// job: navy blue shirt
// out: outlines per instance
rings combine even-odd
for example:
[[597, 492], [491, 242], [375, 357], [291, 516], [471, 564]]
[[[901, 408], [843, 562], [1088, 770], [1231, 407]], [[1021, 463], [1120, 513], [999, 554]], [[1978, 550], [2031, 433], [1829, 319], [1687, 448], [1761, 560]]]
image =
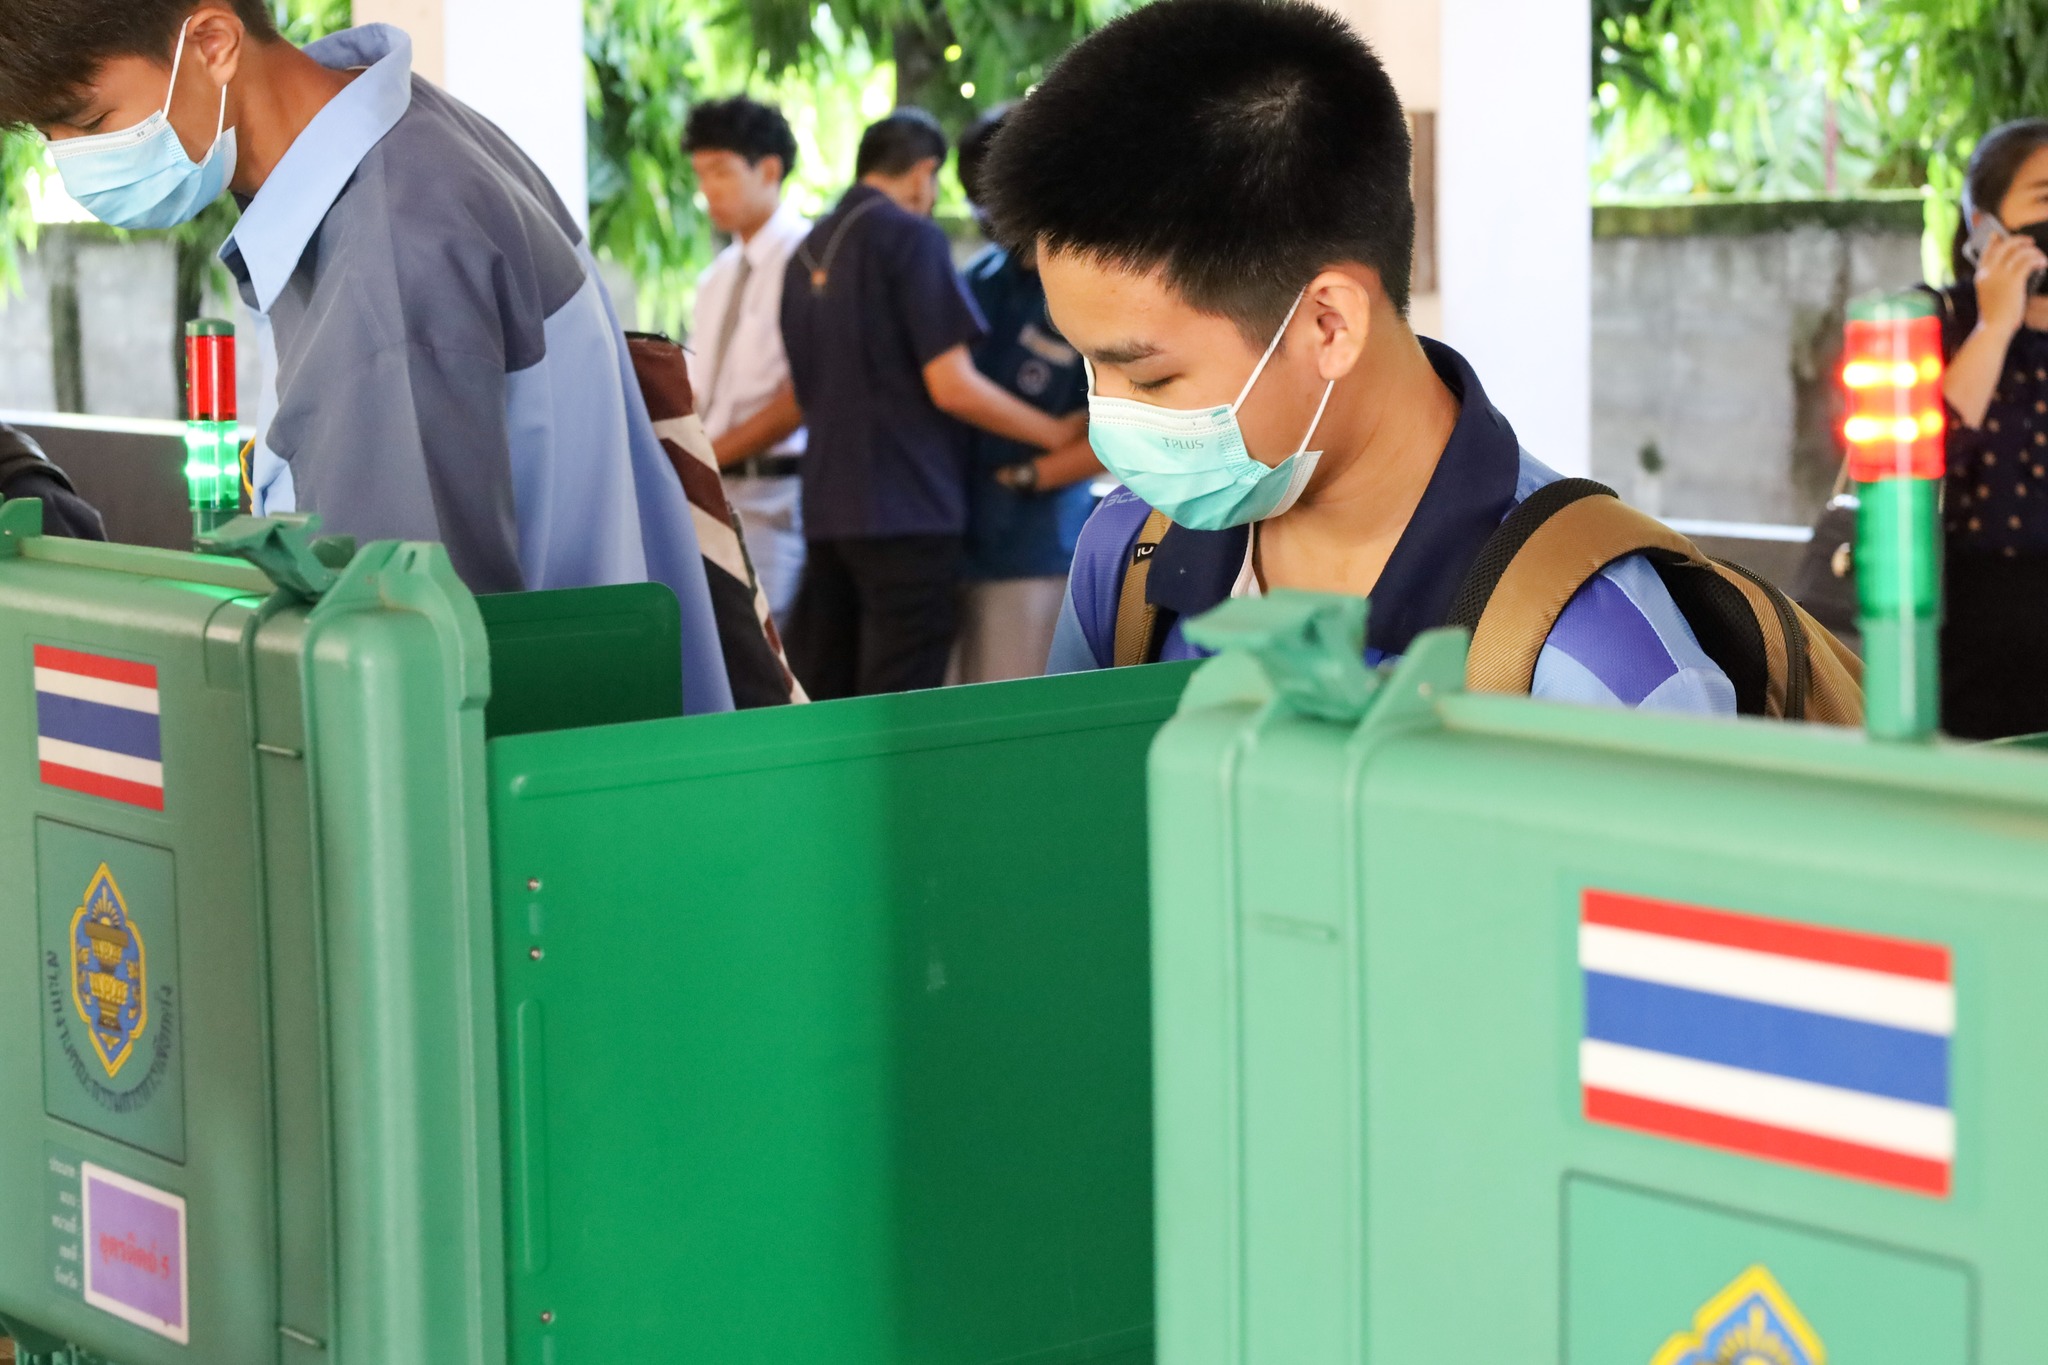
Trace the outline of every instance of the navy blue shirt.
[[803, 517], [807, 537], [814, 540], [917, 535], [962, 535], [967, 523], [968, 429], [932, 404], [923, 376], [924, 367], [946, 351], [978, 341], [987, 329], [953, 267], [949, 241], [935, 223], [905, 211], [872, 186], [855, 185], [789, 259], [780, 318], [794, 387], [809, 429], [809, 447], [803, 463]]
[[[976, 429], [972, 436], [966, 577], [982, 581], [1067, 575], [1081, 530], [1094, 507], [1094, 496], [1086, 482], [1047, 492], [1020, 492], [1004, 487], [992, 477], [997, 470], [1039, 456], [1038, 448]], [[991, 246], [971, 262], [964, 273], [968, 288], [988, 323], [988, 334], [973, 348], [977, 369], [1004, 389], [1053, 416], [1066, 416], [1086, 406], [1088, 381], [1079, 353], [1060, 336], [1050, 319], [1039, 274], [1020, 265], [1003, 248]]]
[[[1470, 365], [1451, 348], [1426, 339], [1422, 344], [1439, 376], [1460, 402], [1460, 415], [1423, 495], [1370, 596], [1366, 661], [1374, 666], [1403, 656], [1419, 633], [1443, 625], [1471, 566], [1509, 511], [1558, 476], [1524, 451], [1507, 419], [1491, 404]], [[1614, 707], [1731, 716], [1737, 712], [1733, 685], [1705, 651], [1649, 561], [1639, 554], [1617, 560], [1587, 582], [1561, 612], [1538, 658], [1530, 693], [1538, 698]], [[1047, 672], [1074, 672], [1112, 666], [1117, 607], [1133, 548], [1150, 509], [1125, 488], [1107, 498], [1083, 532]], [[1185, 622], [1254, 586], [1249, 527], [1212, 532], [1173, 527], [1154, 551], [1146, 600], [1175, 613], [1161, 656], [1169, 662], [1204, 656], [1182, 631]]]

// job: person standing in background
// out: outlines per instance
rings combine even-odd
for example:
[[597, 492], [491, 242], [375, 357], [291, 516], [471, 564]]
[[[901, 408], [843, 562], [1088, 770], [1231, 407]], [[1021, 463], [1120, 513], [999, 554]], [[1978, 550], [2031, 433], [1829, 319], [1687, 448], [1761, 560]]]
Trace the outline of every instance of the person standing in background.
[[260, 396], [252, 478], [259, 513], [315, 513], [329, 535], [440, 542], [467, 588], [480, 594], [660, 581], [674, 591], [682, 610], [685, 707], [690, 714], [731, 710], [734, 701], [689, 503], [650, 418], [623, 330], [576, 216], [529, 157], [489, 121], [413, 71], [413, 41], [391, 25], [365, 24], [299, 48], [282, 37], [266, 0], [12, 0], [0, 5], [0, 136], [30, 124], [48, 140], [48, 153], [71, 196], [102, 222], [125, 229], [166, 229], [190, 222], [226, 192], [242, 207], [220, 257], [242, 301], [256, 314], [273, 381]]
[[[1090, 483], [1103, 470], [1085, 435], [1050, 454], [979, 429], [974, 433], [970, 467], [965, 579], [956, 671], [961, 682], [976, 683], [1040, 676], [1045, 672], [1079, 535], [1096, 502]], [[1016, 254], [991, 244], [965, 268], [964, 278], [990, 329], [972, 351], [977, 368], [995, 383], [1055, 418], [1086, 410], [1088, 379], [1080, 356], [1050, 322], [1045, 293], [1028, 247]], [[1011, 109], [1005, 104], [977, 119], [960, 138], [957, 167], [962, 187], [980, 222], [980, 172], [986, 153]]]
[[1085, 431], [1085, 418], [1056, 419], [990, 383], [974, 366], [970, 348], [987, 329], [954, 268], [948, 238], [930, 219], [949, 142], [935, 119], [923, 110], [901, 109], [866, 129], [857, 154], [856, 183], [802, 243], [788, 264], [780, 316], [796, 397], [812, 428], [803, 468], [803, 513], [809, 555], [787, 634], [791, 662], [812, 697], [821, 700], [940, 686], [954, 642], [967, 507], [967, 423], [1044, 451], [1065, 446]]
[[796, 162], [797, 148], [791, 128], [780, 110], [742, 96], [697, 105], [689, 116], [683, 141], [715, 228], [733, 238], [700, 279], [692, 337], [691, 378], [706, 429], [744, 531], [748, 549], [778, 624], [786, 624], [804, 562], [800, 466], [806, 440], [782, 342], [780, 312], [786, 262], [810, 230], [810, 223], [782, 200], [784, 185]]
[[1962, 739], [1989, 740], [2048, 731], [2048, 504], [2048, 253], [2048, 120], [2032, 119], [2003, 125], [1980, 141], [1966, 170], [1962, 212], [1953, 260], [1957, 283], [1944, 294], [1945, 394], [1950, 409], [1945, 497], [1947, 603], [1942, 642], [1943, 721], [1946, 732]]

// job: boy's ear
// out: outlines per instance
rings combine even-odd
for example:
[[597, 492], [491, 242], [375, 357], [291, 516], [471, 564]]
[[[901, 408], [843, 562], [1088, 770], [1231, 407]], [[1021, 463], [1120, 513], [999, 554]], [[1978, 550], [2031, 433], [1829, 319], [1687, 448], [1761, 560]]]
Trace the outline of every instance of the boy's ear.
[[231, 7], [219, 4], [206, 4], [194, 14], [188, 36], [189, 49], [187, 61], [197, 59], [213, 82], [222, 86], [228, 86], [238, 73], [241, 59], [250, 39], [245, 25]]
[[1335, 266], [1325, 269], [1308, 286], [1303, 307], [1316, 329], [1317, 364], [1320, 375], [1327, 381], [1339, 381], [1353, 372], [1363, 359], [1374, 323], [1374, 298], [1378, 288], [1377, 273], [1363, 266]]

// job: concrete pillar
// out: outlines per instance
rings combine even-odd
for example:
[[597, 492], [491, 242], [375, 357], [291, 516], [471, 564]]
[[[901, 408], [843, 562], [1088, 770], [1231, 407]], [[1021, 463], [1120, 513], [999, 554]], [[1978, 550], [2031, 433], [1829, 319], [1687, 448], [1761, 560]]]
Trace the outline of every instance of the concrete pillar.
[[588, 223], [586, 89], [581, 0], [353, 0], [355, 22], [388, 22], [405, 29], [414, 38], [416, 70], [490, 118], [536, 161], [582, 223]]
[[1590, 132], [1590, 0], [1442, 0], [1439, 186], [1444, 338], [1466, 354], [1530, 452], [1563, 474], [1590, 472], [1591, 366], [1591, 219], [1588, 156]]
[[1419, 333], [1440, 337], [1466, 354], [1532, 454], [1565, 474], [1583, 474], [1590, 468], [1590, 312], [1591, 224], [1587, 151], [1589, 135], [1589, 0], [1324, 0], [1363, 32], [1386, 65], [1417, 129], [1419, 230], [1418, 281], [1411, 317]]
[[1417, 149], [1418, 253], [1410, 318], [1418, 333], [1441, 337], [1443, 317], [1440, 291], [1440, 240], [1436, 220], [1437, 132], [1441, 103], [1441, 25], [1439, 0], [1325, 0], [1365, 36], [1388, 71], [1409, 114]]

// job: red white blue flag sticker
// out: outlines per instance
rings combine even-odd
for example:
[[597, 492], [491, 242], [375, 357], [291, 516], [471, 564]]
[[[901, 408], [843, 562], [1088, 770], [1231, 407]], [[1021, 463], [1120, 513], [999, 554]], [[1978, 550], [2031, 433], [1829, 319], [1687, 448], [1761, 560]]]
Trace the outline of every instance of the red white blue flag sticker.
[[1580, 1062], [1584, 1115], [1596, 1122], [1939, 1197], [1949, 1195], [1956, 1146], [1950, 1070], [1955, 1001], [1950, 950], [1945, 946], [1589, 890], [1582, 897], [1579, 942], [1585, 1009]]
[[33, 651], [40, 775], [45, 784], [156, 811], [165, 809], [158, 676], [153, 665], [38, 644]]

